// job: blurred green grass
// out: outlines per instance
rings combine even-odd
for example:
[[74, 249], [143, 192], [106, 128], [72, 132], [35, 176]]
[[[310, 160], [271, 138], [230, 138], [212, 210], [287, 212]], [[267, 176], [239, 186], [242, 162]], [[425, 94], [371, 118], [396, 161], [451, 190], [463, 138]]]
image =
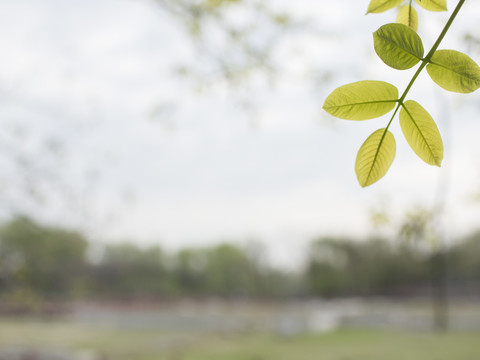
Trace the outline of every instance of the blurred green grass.
[[355, 360], [359, 359], [378, 360], [449, 360], [453, 359], [470, 360], [478, 360], [480, 355], [480, 332], [452, 332], [440, 334], [413, 332], [358, 330], [342, 330], [321, 334], [307, 334], [288, 338], [266, 333], [247, 333], [173, 332], [153, 330], [132, 330], [76, 324], [63, 321], [53, 321], [47, 322], [27, 320], [2, 320], [0, 324], [0, 350], [25, 347], [32, 348], [54, 348], [78, 350], [90, 350], [101, 355], [103, 359], [124, 360], [128, 359], [143, 360], [278, 360], [305, 360], [309, 359], [334, 360]]

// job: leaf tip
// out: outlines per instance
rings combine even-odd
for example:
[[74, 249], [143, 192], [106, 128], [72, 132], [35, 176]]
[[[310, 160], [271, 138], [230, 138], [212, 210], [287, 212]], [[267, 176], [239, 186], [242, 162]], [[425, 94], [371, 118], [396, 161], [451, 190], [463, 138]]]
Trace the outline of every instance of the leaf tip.
[[360, 179], [357, 175], [357, 180], [359, 184], [362, 188], [365, 188], [370, 186], [374, 184], [380, 180], [383, 176], [377, 179], [368, 178], [366, 179]]
[[359, 185], [363, 188], [365, 188], [369, 186], [370, 185], [372, 184], [363, 183], [359, 182]]
[[368, 137], [359, 149], [355, 163], [355, 170], [359, 184], [363, 187], [369, 186], [379, 180], [386, 174], [392, 163], [395, 156], [395, 149], [396, 145], [394, 136], [385, 128], [377, 130]]

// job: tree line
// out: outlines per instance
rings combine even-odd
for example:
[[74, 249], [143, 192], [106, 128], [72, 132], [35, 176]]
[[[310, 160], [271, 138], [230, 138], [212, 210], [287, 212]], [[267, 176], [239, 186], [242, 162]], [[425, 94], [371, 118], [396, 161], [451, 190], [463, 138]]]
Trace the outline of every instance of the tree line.
[[[298, 270], [292, 271], [269, 265], [257, 246], [245, 247], [227, 243], [194, 248], [185, 248], [173, 253], [164, 251], [159, 245], [144, 247], [128, 242], [105, 245], [100, 253], [92, 257], [92, 244], [81, 233], [67, 229], [41, 225], [28, 218], [20, 217], [3, 224], [0, 229], [0, 301], [96, 299], [128, 299], [168, 299], [182, 297], [200, 298], [205, 297], [273, 299], [320, 297], [327, 298], [359, 296], [398, 296], [427, 295], [432, 287], [432, 265], [439, 256], [438, 252], [426, 250], [410, 242], [387, 239], [320, 238], [312, 241]], [[458, 293], [480, 296], [480, 232], [455, 242], [456, 243], [443, 252], [448, 264], [446, 279], [452, 289]]]

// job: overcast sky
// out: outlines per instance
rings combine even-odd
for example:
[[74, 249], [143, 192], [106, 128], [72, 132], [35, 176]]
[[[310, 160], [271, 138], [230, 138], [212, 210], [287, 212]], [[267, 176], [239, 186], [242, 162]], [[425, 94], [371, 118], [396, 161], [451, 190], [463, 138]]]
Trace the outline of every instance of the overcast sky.
[[[363, 123], [333, 119], [320, 110], [327, 93], [344, 83], [367, 79], [392, 81], [402, 92], [412, 73], [389, 69], [375, 56], [370, 33], [395, 18], [394, 12], [364, 16], [368, 0], [275, 1], [266, 2], [314, 25], [284, 34], [274, 49], [274, 62], [281, 70], [273, 87], [260, 76], [255, 76], [248, 87], [231, 90], [222, 82], [201, 93], [195, 91], [195, 83], [174, 76], [173, 69], [181, 64], [197, 68], [208, 60], [199, 56], [182, 26], [150, 0], [0, 0], [0, 121], [8, 132], [0, 137], [0, 141], [21, 150], [37, 163], [60, 173], [58, 188], [47, 185], [48, 201], [31, 205], [16, 184], [18, 180], [9, 150], [3, 153], [5, 196], [4, 216], [13, 211], [25, 211], [50, 222], [76, 225], [98, 239], [134, 239], [144, 243], [156, 243], [171, 248], [230, 240], [234, 241], [259, 240], [271, 246], [280, 261], [298, 256], [307, 242], [320, 235], [365, 236], [373, 231], [369, 218], [373, 209], [387, 209], [397, 222], [407, 210], [420, 206], [431, 208], [439, 200], [446, 206], [440, 226], [446, 234], [466, 233], [476, 228], [480, 218], [480, 205], [472, 199], [480, 191], [479, 92], [467, 96], [447, 93], [434, 85], [426, 76], [421, 76], [408, 97], [421, 102], [437, 122], [445, 143], [445, 159], [441, 169], [423, 164], [408, 147], [397, 124], [392, 127], [397, 143], [397, 157], [385, 178], [365, 190], [358, 185], [353, 169], [357, 150], [371, 132], [386, 125], [386, 116]], [[478, 33], [479, 2], [467, 2], [441, 47], [465, 51], [480, 63], [480, 49], [462, 40], [466, 32]], [[420, 33], [428, 50], [449, 14], [420, 11]], [[46, 138], [55, 144], [52, 156], [40, 151]], [[450, 12], [457, 2], [448, 1]], [[238, 104], [248, 104], [246, 111]]]

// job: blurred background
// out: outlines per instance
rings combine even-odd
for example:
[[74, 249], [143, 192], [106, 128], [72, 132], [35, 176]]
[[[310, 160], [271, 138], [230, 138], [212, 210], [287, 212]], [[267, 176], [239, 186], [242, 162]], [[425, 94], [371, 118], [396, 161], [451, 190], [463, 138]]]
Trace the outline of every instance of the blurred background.
[[[480, 197], [479, 93], [464, 95], [444, 92], [423, 73], [408, 95], [426, 108], [438, 125], [446, 149], [442, 168], [426, 166], [409, 148], [396, 122], [391, 127], [397, 141], [397, 154], [391, 169], [381, 181], [364, 190], [358, 185], [354, 171], [355, 153], [369, 134], [387, 123], [387, 117], [361, 122], [338, 120], [321, 110], [325, 97], [338, 86], [360, 80], [384, 80], [404, 90], [415, 70], [399, 71], [386, 67], [375, 54], [371, 34], [383, 24], [395, 21], [396, 11], [365, 15], [369, 1], [201, 0], [0, 0], [0, 360], [79, 360], [314, 359], [477, 359], [480, 334]], [[480, 63], [479, 2], [468, 1], [439, 48], [461, 50]], [[432, 46], [457, 2], [447, 0], [449, 12], [431, 13], [418, 7], [419, 31], [427, 50]]]

